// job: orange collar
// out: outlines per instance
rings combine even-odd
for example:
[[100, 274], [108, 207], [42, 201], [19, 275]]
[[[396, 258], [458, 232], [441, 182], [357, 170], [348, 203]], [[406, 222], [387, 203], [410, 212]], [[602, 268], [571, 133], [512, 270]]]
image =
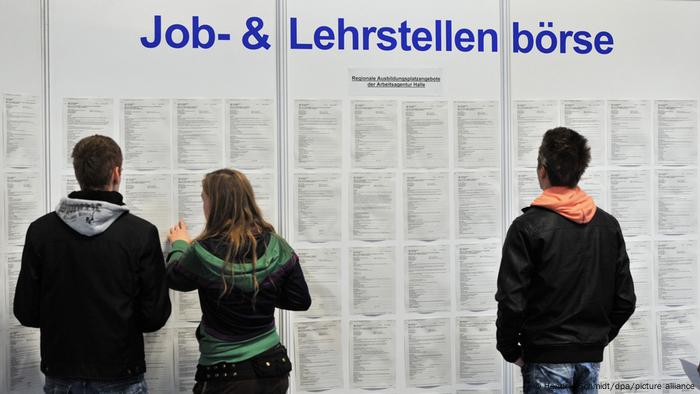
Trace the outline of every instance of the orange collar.
[[591, 221], [596, 212], [597, 208], [593, 199], [578, 187], [570, 188], [559, 186], [554, 186], [544, 190], [541, 195], [532, 202], [530, 206], [540, 206], [554, 211], [568, 219], [580, 224], [584, 224]]

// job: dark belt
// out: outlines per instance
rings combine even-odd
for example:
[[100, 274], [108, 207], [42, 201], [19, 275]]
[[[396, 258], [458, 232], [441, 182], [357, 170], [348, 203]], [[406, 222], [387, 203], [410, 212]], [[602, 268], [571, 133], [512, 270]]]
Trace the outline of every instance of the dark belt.
[[282, 344], [277, 344], [276, 346], [256, 356], [244, 361], [233, 363], [223, 362], [212, 365], [198, 365], [195, 377], [196, 382], [213, 381], [218, 381], [241, 380], [261, 378], [283, 376], [288, 375], [291, 370], [291, 363], [288, 358], [286, 349]]
[[204, 381], [232, 380], [253, 379], [257, 377], [249, 360], [236, 363], [228, 363], [224, 362], [206, 366], [198, 364], [195, 379], [197, 382]]

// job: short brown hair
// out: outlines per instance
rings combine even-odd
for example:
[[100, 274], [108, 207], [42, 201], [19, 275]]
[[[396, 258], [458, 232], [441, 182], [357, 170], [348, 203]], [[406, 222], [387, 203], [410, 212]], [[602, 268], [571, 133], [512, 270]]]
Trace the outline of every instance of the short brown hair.
[[591, 158], [590, 148], [586, 138], [575, 131], [565, 127], [559, 127], [549, 130], [545, 133], [539, 150], [538, 163], [538, 168], [544, 167], [551, 185], [555, 186], [576, 187], [581, 177], [588, 166]]
[[101, 135], [94, 135], [81, 139], [74, 147], [72, 153], [74, 172], [81, 189], [85, 190], [102, 189], [110, 183], [112, 170], [116, 167], [121, 167], [123, 159], [121, 150], [117, 143], [109, 137]]

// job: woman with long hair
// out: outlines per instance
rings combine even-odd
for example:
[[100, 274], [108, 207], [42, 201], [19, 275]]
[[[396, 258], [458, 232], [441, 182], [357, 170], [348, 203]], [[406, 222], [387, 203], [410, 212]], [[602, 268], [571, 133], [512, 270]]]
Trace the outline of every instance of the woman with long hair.
[[265, 221], [257, 204], [249, 181], [241, 172], [230, 169], [222, 169], [207, 174], [202, 183], [203, 208], [206, 221], [205, 230], [192, 242], [183, 220], [169, 230], [168, 240], [172, 243], [172, 252], [168, 255], [167, 272], [168, 287], [180, 291], [197, 290], [203, 315], [195, 334], [199, 343], [200, 357], [195, 378], [193, 393], [285, 393], [288, 387], [288, 377], [291, 365], [285, 349], [280, 343], [274, 320], [275, 307], [290, 310], [307, 310], [312, 302], [297, 256], [285, 240], [275, 233], [273, 226]]

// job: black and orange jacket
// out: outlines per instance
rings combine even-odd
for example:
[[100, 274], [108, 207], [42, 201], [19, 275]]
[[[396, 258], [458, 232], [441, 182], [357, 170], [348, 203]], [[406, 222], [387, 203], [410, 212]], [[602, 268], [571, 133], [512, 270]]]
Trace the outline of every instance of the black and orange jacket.
[[497, 348], [506, 360], [512, 362], [522, 357], [525, 362], [555, 363], [600, 362], [606, 345], [615, 338], [622, 326], [634, 312], [636, 299], [624, 239], [618, 222], [612, 215], [594, 206], [591, 199], [582, 197], [581, 192], [574, 190], [562, 190], [552, 198], [545, 193], [514, 220], [506, 236], [498, 278]]

